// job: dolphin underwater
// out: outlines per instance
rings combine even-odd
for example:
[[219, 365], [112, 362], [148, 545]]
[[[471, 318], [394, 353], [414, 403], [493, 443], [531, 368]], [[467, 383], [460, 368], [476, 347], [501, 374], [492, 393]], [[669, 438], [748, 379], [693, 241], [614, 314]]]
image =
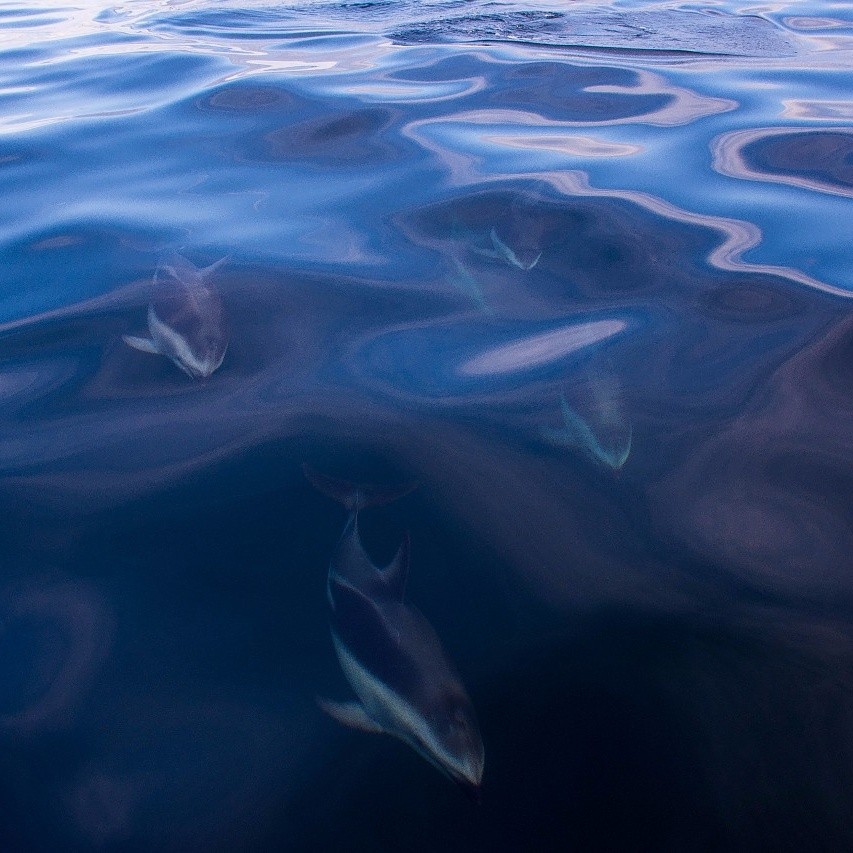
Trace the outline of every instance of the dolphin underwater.
[[630, 454], [632, 441], [632, 428], [630, 423], [624, 420], [615, 401], [604, 399], [599, 392], [593, 396], [599, 407], [593, 410], [594, 419], [600, 434], [569, 405], [564, 395], [560, 398], [560, 406], [563, 419], [563, 426], [559, 428], [541, 426], [540, 431], [544, 439], [553, 445], [578, 448], [594, 460], [616, 470], [620, 470], [625, 464]]
[[156, 270], [153, 281], [153, 292], [148, 311], [149, 338], [122, 336], [125, 343], [137, 350], [166, 356], [191, 378], [200, 379], [209, 377], [222, 363], [227, 348], [229, 334], [224, 309], [219, 295], [209, 280], [214, 271], [227, 261], [226, 257], [205, 268], [198, 268], [176, 252], [161, 260]]
[[450, 277], [450, 281], [457, 289], [474, 303], [485, 315], [492, 316], [495, 311], [487, 304], [479, 284], [475, 278], [456, 256], [452, 256], [452, 260], [456, 270], [456, 274]]
[[473, 251], [478, 255], [502, 261], [523, 271], [530, 271], [537, 265], [543, 253], [541, 249], [537, 252], [534, 247], [526, 247], [517, 251], [511, 247], [499, 237], [495, 227], [490, 229], [489, 238], [492, 248], [474, 247]]
[[490, 237], [494, 250], [494, 257], [501, 258], [511, 265], [516, 267], [524, 271], [530, 271], [535, 267], [543, 253], [540, 249], [537, 254], [531, 249], [521, 256], [498, 236], [496, 229], [492, 228], [490, 232]]
[[472, 704], [459, 677], [445, 653], [433, 628], [416, 609], [404, 603], [404, 590], [409, 564], [408, 534], [394, 558], [385, 568], [376, 567], [363, 547], [358, 530], [358, 511], [365, 507], [389, 502], [413, 490], [412, 484], [393, 489], [354, 485], [322, 475], [305, 465], [305, 475], [318, 490], [344, 504], [350, 514], [329, 567], [327, 593], [330, 606], [330, 626], [337, 656], [343, 672], [359, 701], [342, 703], [318, 698], [318, 705], [339, 723], [365, 731], [390, 734], [402, 740], [470, 794], [477, 797], [484, 767], [484, 748]]

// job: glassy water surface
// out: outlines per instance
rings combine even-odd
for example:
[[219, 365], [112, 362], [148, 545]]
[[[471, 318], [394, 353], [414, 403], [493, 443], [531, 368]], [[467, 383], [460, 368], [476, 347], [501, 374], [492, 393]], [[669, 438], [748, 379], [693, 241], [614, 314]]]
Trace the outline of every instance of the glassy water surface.
[[[846, 2], [735, 3], [537, 2], [125, 2], [0, 2], [0, 509], [0, 847], [5, 850], [843, 850], [853, 845], [853, 25]], [[357, 538], [346, 540], [347, 509], [310, 485], [303, 464], [312, 475], [415, 491], [358, 511]], [[447, 699], [452, 683], [469, 701], [484, 756], [478, 805], [448, 776], [477, 774], [453, 728], [469, 711]], [[409, 531], [408, 577], [349, 575], [327, 586], [330, 561], [388, 563]], [[353, 625], [373, 631], [352, 659], [392, 691], [372, 706], [329, 631], [340, 645], [361, 643]], [[389, 710], [402, 697], [422, 715], [407, 730]], [[398, 738], [345, 726], [358, 714]], [[387, 591], [406, 581], [402, 603]]]

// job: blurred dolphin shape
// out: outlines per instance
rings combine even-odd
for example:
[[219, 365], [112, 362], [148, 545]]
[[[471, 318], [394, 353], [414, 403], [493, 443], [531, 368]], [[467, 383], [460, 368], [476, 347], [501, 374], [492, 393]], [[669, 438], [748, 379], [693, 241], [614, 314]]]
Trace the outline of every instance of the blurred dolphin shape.
[[457, 273], [450, 277], [450, 281], [459, 291], [473, 302], [484, 314], [492, 316], [495, 312], [485, 299], [478, 281], [456, 256], [452, 256], [452, 260]]
[[542, 182], [538, 182], [532, 187], [515, 193], [510, 203], [498, 212], [498, 220], [488, 233], [490, 247], [474, 249], [479, 254], [496, 259], [523, 271], [530, 271], [539, 263], [547, 242], [547, 193]]
[[342, 670], [360, 701], [341, 703], [318, 698], [318, 705], [339, 723], [365, 731], [389, 733], [399, 738], [471, 794], [477, 796], [483, 772], [484, 750], [472, 703], [432, 627], [416, 609], [403, 602], [409, 559], [408, 534], [391, 562], [385, 568], [376, 567], [363, 547], [358, 530], [358, 511], [364, 507], [390, 502], [415, 488], [411, 483], [395, 489], [359, 486], [322, 475], [305, 465], [304, 473], [317, 489], [342, 503], [351, 512], [330, 564], [327, 587], [333, 641]]
[[166, 356], [191, 378], [200, 379], [209, 377], [222, 363], [228, 344], [228, 325], [220, 296], [209, 280], [213, 273], [229, 259], [225, 257], [205, 268], [198, 268], [179, 254], [173, 252], [159, 263], [153, 279], [153, 292], [148, 311], [148, 326], [150, 337], [122, 336], [125, 343], [137, 350]]
[[472, 251], [482, 256], [503, 261], [523, 271], [528, 271], [534, 268], [540, 259], [543, 252], [541, 249], [537, 252], [535, 247], [518, 247], [514, 249], [498, 236], [496, 229], [492, 227], [489, 236], [492, 248], [474, 247]]
[[545, 426], [540, 427], [541, 436], [552, 445], [579, 448], [594, 460], [618, 471], [624, 466], [630, 454], [632, 442], [632, 426], [624, 418], [615, 398], [606, 396], [598, 383], [594, 383], [592, 388], [593, 404], [590, 408], [590, 422], [586, 420], [567, 402], [565, 395], [561, 395], [560, 406], [564, 426], [557, 428]]
[[536, 266], [542, 255], [542, 249], [536, 253], [531, 249], [525, 252], [519, 258], [519, 254], [499, 237], [494, 226], [490, 232], [490, 238], [495, 251], [495, 256], [504, 259], [507, 263], [524, 271], [528, 271], [532, 269]]

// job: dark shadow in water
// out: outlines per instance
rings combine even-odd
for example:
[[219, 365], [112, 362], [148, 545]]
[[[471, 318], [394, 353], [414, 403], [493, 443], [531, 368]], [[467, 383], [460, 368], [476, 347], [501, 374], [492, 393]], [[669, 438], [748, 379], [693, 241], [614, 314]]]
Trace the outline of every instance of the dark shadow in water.
[[[639, 74], [628, 69], [572, 65], [566, 62], [532, 62], [521, 65], [484, 64], [468, 55], [446, 58], [420, 68], [396, 72], [392, 75], [395, 79], [424, 81], [433, 84], [442, 81], [482, 80], [488, 74], [489, 88], [476, 99], [478, 109], [486, 108], [527, 110], [556, 121], [590, 123], [613, 121], [656, 113], [672, 101], [672, 97], [664, 94], [650, 94], [642, 91]], [[623, 87], [626, 91], [595, 91], [594, 87]], [[464, 102], [457, 99], [456, 103], [464, 108]]]
[[308, 161], [327, 168], [348, 168], [371, 165], [393, 159], [399, 135], [390, 131], [401, 119], [401, 112], [381, 107], [365, 107], [354, 101], [351, 109], [330, 109], [329, 103], [314, 101], [280, 86], [260, 86], [243, 83], [229, 83], [196, 102], [201, 111], [247, 115], [253, 120], [251, 133], [238, 138], [229, 155], [241, 160], [280, 163]]
[[373, 163], [391, 159], [394, 152], [390, 144], [382, 145], [382, 134], [391, 126], [394, 115], [390, 110], [378, 108], [363, 108], [350, 111], [336, 117], [323, 116], [268, 133], [265, 137], [266, 155], [271, 161], [287, 161], [291, 159], [312, 159], [327, 166], [341, 164], [347, 165]]
[[761, 589], [782, 592], [800, 603], [816, 599], [839, 614], [852, 606], [853, 528], [847, 496], [853, 489], [853, 432], [848, 426], [853, 408], [846, 381], [850, 372], [847, 366], [853, 344], [853, 325], [848, 317], [772, 369], [740, 409], [700, 442], [685, 446], [679, 462], [649, 486], [649, 495], [661, 534], [729, 568]]
[[[108, 657], [82, 679], [64, 730], [25, 740], [4, 733], [0, 778], [9, 838], [57, 844], [150, 846], [316, 846], [350, 849], [492, 849], [535, 841], [539, 849], [760, 847], [803, 849], [811, 835], [837, 848], [850, 834], [851, 636], [853, 526], [845, 496], [853, 491], [849, 366], [853, 339], [846, 304], [779, 278], [719, 271], [704, 263], [720, 236], [618, 201], [561, 197], [538, 185], [511, 182], [403, 211], [394, 232], [423, 260], [409, 281], [258, 267], [235, 259], [218, 282], [233, 331], [226, 360], [207, 382], [192, 382], [163, 359], [141, 359], [119, 342], [148, 304], [150, 276], [103, 297], [9, 325], [0, 332], [0, 387], [9, 400], [0, 419], [2, 545], [30, 561], [9, 569], [21, 586], [39, 581], [31, 566], [53, 561], [95, 596], [116, 627]], [[416, 477], [422, 487], [374, 525], [378, 561], [410, 527], [414, 541], [409, 597], [435, 627], [473, 697], [486, 747], [483, 806], [477, 811], [444, 779], [401, 744], [337, 729], [313, 707], [313, 697], [345, 691], [326, 628], [325, 572], [343, 517], [301, 480], [304, 460], [332, 474], [390, 482]], [[633, 425], [630, 455], [619, 469], [542, 440], [542, 426], [557, 424], [561, 394], [580, 408], [586, 376], [617, 389], [620, 416]], [[494, 313], [487, 315], [443, 276], [460, 257]], [[60, 666], [35, 642], [33, 702]], [[488, 250], [493, 227], [513, 252], [542, 251], [527, 270]]]
[[724, 174], [739, 178], [777, 183], [849, 197], [853, 197], [853, 132], [847, 128], [819, 130], [786, 128], [762, 128], [725, 134], [713, 142], [714, 167]]
[[777, 135], [757, 140], [746, 146], [742, 153], [746, 161], [755, 171], [772, 175], [789, 176], [794, 179], [802, 177], [824, 184], [853, 190], [853, 134], [815, 131], [811, 133], [800, 133], [788, 135]]
[[576, 121], [587, 123], [617, 120], [656, 113], [672, 101], [671, 96], [646, 94], [639, 90], [635, 92], [595, 92], [594, 86], [637, 87], [641, 84], [636, 73], [622, 69], [576, 67], [562, 63], [532, 63], [524, 66], [508, 68], [500, 86], [493, 90], [489, 99], [493, 107], [527, 109], [559, 121]]
[[300, 825], [299, 843], [333, 849], [491, 850], [536, 848], [546, 850], [816, 849], [810, 827], [819, 827], [820, 847], [845, 846], [852, 829], [846, 784], [853, 755], [850, 665], [853, 658], [851, 639], [828, 625], [818, 629], [790, 622], [783, 612], [763, 611], [761, 625], [739, 622], [726, 612], [660, 620], [615, 611], [591, 621], [580, 620], [520, 654], [504, 648], [505, 666], [517, 675], [511, 682], [484, 683], [474, 697], [483, 715], [494, 724], [483, 732], [492, 749], [492, 777], [485, 782], [482, 806], [474, 808], [450, 788], [443, 787], [396, 745], [351, 739], [329, 779], [304, 791], [288, 812]]
[[298, 104], [298, 100], [289, 92], [281, 87], [248, 85], [244, 84], [229, 84], [211, 93], [207, 93], [198, 102], [199, 109], [209, 111], [232, 112], [246, 112], [255, 117], [259, 112], [294, 109]]
[[285, 90], [247, 89], [243, 86], [231, 86], [220, 90], [205, 102], [203, 109], [253, 110], [253, 116], [258, 113], [251, 104], [260, 98], [264, 100], [261, 112], [265, 117], [261, 125], [256, 125], [251, 134], [236, 142], [235, 153], [236, 159], [272, 163], [287, 163], [297, 161], [310, 161], [327, 168], [350, 168], [388, 161], [399, 154], [400, 136], [390, 131], [402, 120], [400, 111], [379, 107], [366, 107], [354, 102], [351, 109], [330, 110], [328, 103], [313, 102]]

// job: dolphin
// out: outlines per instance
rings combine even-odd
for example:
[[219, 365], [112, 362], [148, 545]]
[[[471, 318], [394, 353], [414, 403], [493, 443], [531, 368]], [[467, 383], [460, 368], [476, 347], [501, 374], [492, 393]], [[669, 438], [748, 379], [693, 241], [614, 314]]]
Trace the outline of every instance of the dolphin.
[[433, 628], [416, 609], [403, 601], [409, 562], [408, 534], [394, 558], [385, 568], [376, 567], [363, 547], [358, 530], [358, 511], [365, 507], [389, 502], [412, 490], [412, 483], [392, 490], [354, 485], [322, 475], [305, 465], [305, 474], [317, 489], [342, 503], [351, 512], [330, 564], [327, 585], [332, 638], [341, 668], [359, 701], [342, 703], [318, 698], [319, 707], [341, 724], [365, 731], [390, 734], [402, 740], [470, 794], [477, 797], [484, 767], [484, 749], [473, 706], [459, 677], [445, 653]]
[[148, 310], [148, 326], [150, 337], [122, 336], [125, 343], [137, 350], [166, 356], [191, 378], [198, 379], [207, 378], [222, 364], [228, 343], [228, 326], [220, 296], [209, 280], [214, 271], [227, 261], [226, 257], [205, 268], [199, 269], [179, 254], [172, 253], [161, 261], [154, 274], [152, 296]]
[[570, 406], [563, 395], [560, 402], [563, 425], [560, 429], [541, 425], [540, 430], [544, 439], [554, 445], [579, 448], [593, 459], [615, 470], [620, 470], [625, 464], [630, 454], [632, 441], [632, 429], [630, 423], [625, 422], [615, 404], [605, 406], [604, 401], [598, 400], [602, 407], [595, 413], [598, 429], [605, 440]]
[[482, 256], [502, 261], [523, 271], [530, 271], [536, 266], [543, 253], [542, 249], [535, 253], [535, 248], [527, 247], [523, 250], [519, 248], [517, 252], [521, 252], [521, 256], [511, 247], [499, 237], [495, 228], [490, 229], [489, 237], [492, 248], [474, 247], [473, 251]]
[[542, 256], [542, 249], [534, 255], [533, 250], [528, 250], [522, 257], [498, 236], [496, 229], [492, 228], [490, 232], [490, 238], [495, 251], [495, 256], [504, 259], [507, 263], [524, 271], [528, 271], [534, 268]]
[[489, 306], [484, 297], [479, 284], [475, 278], [456, 256], [452, 256], [452, 260], [456, 270], [456, 274], [450, 278], [451, 283], [463, 294], [479, 307], [483, 313], [489, 316], [494, 315], [494, 310]]

